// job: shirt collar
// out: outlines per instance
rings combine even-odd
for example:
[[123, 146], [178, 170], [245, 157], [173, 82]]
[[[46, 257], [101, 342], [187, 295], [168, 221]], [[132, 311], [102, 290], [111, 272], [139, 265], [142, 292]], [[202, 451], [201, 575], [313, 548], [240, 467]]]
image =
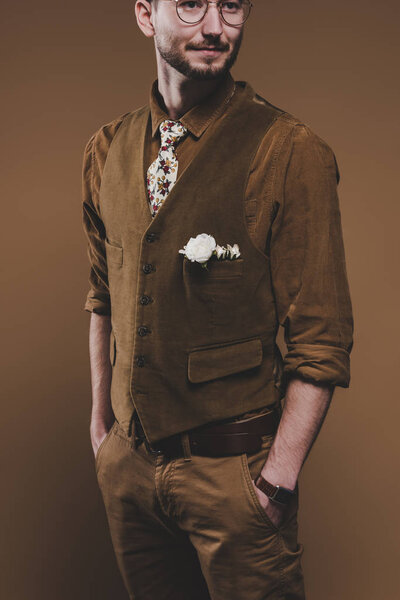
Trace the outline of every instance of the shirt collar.
[[[199, 137], [203, 134], [212, 121], [220, 115], [235, 92], [235, 82], [229, 71], [214, 91], [199, 104], [188, 110], [179, 120], [194, 136]], [[162, 97], [158, 89], [158, 79], [156, 79], [151, 86], [150, 97], [150, 107], [152, 131], [152, 136], [156, 137], [160, 123], [170, 118], [164, 109], [164, 105]]]

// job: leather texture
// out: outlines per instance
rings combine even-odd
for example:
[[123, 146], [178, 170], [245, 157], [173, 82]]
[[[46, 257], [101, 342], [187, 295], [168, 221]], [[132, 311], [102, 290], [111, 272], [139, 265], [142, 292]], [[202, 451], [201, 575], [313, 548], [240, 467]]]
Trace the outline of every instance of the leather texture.
[[[263, 415], [237, 421], [221, 424], [213, 424], [194, 429], [188, 432], [188, 437], [191, 453], [203, 456], [226, 456], [238, 454], [258, 452], [262, 446], [263, 436], [272, 436], [278, 428], [281, 411], [277, 405]], [[148, 452], [161, 453], [169, 457], [178, 457], [184, 455], [183, 434], [176, 434], [151, 445], [146, 443]]]

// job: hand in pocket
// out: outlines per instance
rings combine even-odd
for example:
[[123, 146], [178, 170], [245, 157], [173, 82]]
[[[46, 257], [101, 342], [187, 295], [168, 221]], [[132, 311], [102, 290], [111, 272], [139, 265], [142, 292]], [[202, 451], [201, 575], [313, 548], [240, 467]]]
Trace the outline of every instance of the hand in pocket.
[[269, 518], [276, 527], [279, 527], [283, 521], [286, 509], [286, 505], [282, 505], [277, 503], [270, 500], [267, 495], [262, 492], [255, 484], [254, 480], [252, 480], [252, 483], [260, 503]]
[[112, 423], [110, 427], [107, 428], [106, 424], [98, 424], [95, 426], [91, 426], [90, 431], [92, 447], [94, 454], [95, 459], [97, 459], [98, 454], [101, 447], [110, 433], [114, 423]]

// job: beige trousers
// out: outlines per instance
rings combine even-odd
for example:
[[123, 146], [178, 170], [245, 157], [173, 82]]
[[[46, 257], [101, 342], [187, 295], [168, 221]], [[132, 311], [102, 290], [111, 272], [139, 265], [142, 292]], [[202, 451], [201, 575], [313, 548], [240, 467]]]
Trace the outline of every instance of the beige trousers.
[[161, 455], [149, 454], [143, 443], [135, 450], [132, 438], [128, 437], [116, 421], [99, 448], [95, 461], [98, 482], [103, 498], [116, 559], [130, 599], [147, 600], [305, 600], [301, 557], [304, 548], [297, 540], [298, 487], [291, 503], [287, 506], [282, 523], [278, 528], [271, 521], [257, 498], [252, 482], [263, 466], [273, 441], [273, 435], [263, 437], [262, 449], [258, 453], [216, 457], [193, 456], [186, 450], [186, 456], [171, 459]]

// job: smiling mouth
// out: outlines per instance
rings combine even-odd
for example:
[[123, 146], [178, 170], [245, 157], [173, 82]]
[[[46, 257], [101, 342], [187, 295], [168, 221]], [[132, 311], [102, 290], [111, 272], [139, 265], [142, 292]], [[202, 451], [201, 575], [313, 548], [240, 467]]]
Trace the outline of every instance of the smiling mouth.
[[206, 55], [213, 56], [215, 56], [220, 54], [225, 50], [223, 50], [219, 48], [213, 48], [206, 47], [204, 48], [192, 48], [193, 51], [200, 52]]

